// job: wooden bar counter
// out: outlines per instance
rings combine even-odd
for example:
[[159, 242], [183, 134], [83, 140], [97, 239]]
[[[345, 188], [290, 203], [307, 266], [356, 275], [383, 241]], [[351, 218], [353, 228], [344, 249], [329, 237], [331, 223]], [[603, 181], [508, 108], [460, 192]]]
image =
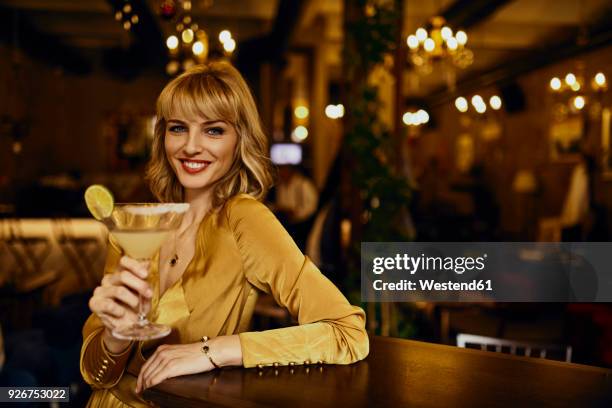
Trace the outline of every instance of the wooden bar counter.
[[475, 350], [393, 338], [375, 337], [371, 339], [370, 354], [366, 360], [349, 366], [318, 365], [256, 369], [230, 368], [203, 374], [170, 379], [144, 393], [144, 398], [159, 407], [404, 407], [525, 407], [529, 406], [550, 407], [612, 407], [612, 370], [582, 365]]

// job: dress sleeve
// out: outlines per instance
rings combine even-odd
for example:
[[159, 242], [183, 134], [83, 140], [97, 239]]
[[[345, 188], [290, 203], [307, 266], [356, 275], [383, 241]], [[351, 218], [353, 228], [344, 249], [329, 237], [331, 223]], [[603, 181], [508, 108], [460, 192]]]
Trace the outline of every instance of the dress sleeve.
[[369, 342], [365, 327], [365, 313], [361, 308], [351, 305], [331, 281], [324, 276], [308, 257], [304, 256], [281, 224], [266, 206], [252, 198], [241, 197], [235, 200], [229, 211], [229, 221], [241, 255], [246, 279], [257, 288], [272, 295], [278, 304], [284, 306], [299, 321], [299, 326], [256, 332], [247, 332], [239, 334], [245, 367], [274, 364], [285, 365], [290, 363], [301, 364], [322, 362], [336, 364], [349, 364], [365, 358], [369, 351]]
[[[100, 319], [95, 315], [91, 314], [85, 323], [83, 330], [83, 343], [81, 348], [80, 361], [80, 370], [84, 380], [94, 388], [110, 388], [117, 384], [122, 376], [132, 349], [133, 343], [124, 351], [119, 354], [114, 354], [107, 350], [103, 343], [102, 336], [104, 330], [104, 326]], [[104, 270], [104, 274], [113, 273], [121, 257], [121, 253], [117, 246], [111, 240], [108, 247], [108, 252]]]

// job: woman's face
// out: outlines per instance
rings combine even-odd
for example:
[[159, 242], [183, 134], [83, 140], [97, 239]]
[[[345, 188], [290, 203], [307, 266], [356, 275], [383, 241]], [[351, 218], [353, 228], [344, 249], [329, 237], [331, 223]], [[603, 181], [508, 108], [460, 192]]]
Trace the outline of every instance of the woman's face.
[[238, 137], [235, 128], [230, 124], [222, 120], [199, 117], [190, 119], [176, 115], [167, 121], [164, 142], [166, 155], [181, 185], [187, 190], [194, 190], [207, 189], [227, 173], [232, 164]]

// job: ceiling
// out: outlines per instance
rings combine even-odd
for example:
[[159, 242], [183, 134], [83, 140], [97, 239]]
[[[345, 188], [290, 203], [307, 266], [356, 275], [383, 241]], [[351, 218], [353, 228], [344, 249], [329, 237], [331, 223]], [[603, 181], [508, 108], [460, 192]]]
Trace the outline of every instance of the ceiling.
[[[64, 44], [83, 49], [91, 49], [108, 48], [128, 45], [131, 40], [130, 36], [113, 17], [112, 1], [104, 0], [0, 0], [0, 5], [18, 11], [42, 32], [57, 36]], [[278, 0], [214, 0], [211, 7], [205, 8], [207, 1], [201, 0], [192, 0], [193, 6], [192, 15], [195, 21], [208, 32], [211, 37], [216, 35], [223, 29], [229, 29], [238, 43], [242, 40], [266, 33], [270, 28], [277, 11]], [[156, 21], [163, 33], [169, 35], [174, 26], [159, 18], [159, 0], [146, 0], [146, 4], [156, 17]]]
[[[456, 26], [451, 28], [465, 30], [469, 36], [468, 45], [475, 55], [474, 62], [469, 68], [455, 71], [459, 84], [464, 79], [472, 78], [509, 62], [529, 58], [549, 47], [553, 49], [563, 43], [574, 42], [581, 26], [591, 26], [604, 15], [610, 16], [612, 3], [608, 0], [471, 0], [404, 0], [404, 38], [426, 24], [432, 16], [448, 13], [455, 6], [462, 8], [478, 6], [482, 9], [489, 7], [489, 13], [481, 17], [471, 18], [469, 26]], [[343, 0], [311, 0], [306, 3], [298, 29], [293, 41], [298, 46], [322, 46], [327, 63], [333, 66], [332, 72], [338, 80], [342, 71], [339, 66], [343, 39]], [[421, 76], [406, 69], [404, 94], [416, 99], [423, 98], [446, 88], [445, 74], [442, 68], [437, 68], [430, 75]]]
[[[468, 45], [475, 53], [474, 65], [457, 74], [460, 82], [508, 62], [531, 57], [533, 53], [575, 38], [581, 26], [592, 24], [597, 18], [610, 13], [611, 2], [607, 0], [490, 0], [498, 6], [482, 18], [473, 20], [467, 27], [451, 27], [465, 29], [469, 36]], [[112, 0], [0, 0], [0, 7], [19, 10], [21, 19], [26, 19], [40, 32], [57, 37], [61, 43], [83, 51], [121, 47], [127, 48], [134, 39], [113, 19]], [[212, 0], [212, 7], [204, 7], [211, 0], [193, 0], [193, 19], [214, 38], [221, 29], [230, 29], [240, 48], [240, 42], [269, 33], [274, 24], [281, 0]], [[299, 23], [295, 25], [292, 46], [301, 48], [325, 45], [323, 55], [332, 72], [340, 73], [341, 55], [343, 36], [343, 0], [303, 0]], [[484, 0], [404, 0], [404, 37], [426, 23], [432, 15], [441, 14], [458, 4], [467, 7], [475, 3], [486, 4]], [[405, 93], [415, 97], [424, 97], [445, 88], [445, 83], [441, 71], [434, 71], [430, 76], [417, 77], [407, 72]], [[159, 19], [159, 0], [131, 0], [145, 3], [152, 12], [157, 26], [164, 36], [169, 35], [174, 26]]]
[[[564, 42], [571, 42], [577, 37], [580, 26], [591, 25], [603, 15], [610, 12], [611, 1], [604, 0], [511, 0], [502, 5], [481, 21], [469, 27], [450, 27], [456, 30], [464, 28], [468, 35], [468, 46], [474, 53], [474, 63], [465, 70], [457, 70], [458, 81], [482, 73], [507, 62], [531, 57], [534, 52], [539, 52], [547, 48], [552, 48]], [[423, 26], [434, 13], [442, 14], [453, 1], [438, 2], [440, 6], [437, 11], [431, 8], [435, 1], [407, 1], [406, 34], [413, 33], [419, 26]], [[406, 85], [405, 93], [415, 97], [423, 97], [446, 86], [442, 73], [438, 69], [430, 75], [419, 79], [418, 86], [411, 86], [411, 81], [405, 81]], [[430, 7], [421, 7], [428, 4]]]

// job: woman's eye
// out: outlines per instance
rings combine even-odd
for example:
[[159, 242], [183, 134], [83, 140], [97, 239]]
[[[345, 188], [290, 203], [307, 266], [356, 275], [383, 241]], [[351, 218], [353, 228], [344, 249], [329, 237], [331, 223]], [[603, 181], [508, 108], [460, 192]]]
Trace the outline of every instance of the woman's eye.
[[224, 131], [224, 129], [220, 127], [211, 127], [213, 128], [208, 128], [206, 131], [209, 135], [218, 136], [222, 135]]
[[174, 125], [169, 127], [169, 131], [173, 133], [180, 133], [188, 131], [186, 130], [188, 129], [184, 126], [180, 125]]

